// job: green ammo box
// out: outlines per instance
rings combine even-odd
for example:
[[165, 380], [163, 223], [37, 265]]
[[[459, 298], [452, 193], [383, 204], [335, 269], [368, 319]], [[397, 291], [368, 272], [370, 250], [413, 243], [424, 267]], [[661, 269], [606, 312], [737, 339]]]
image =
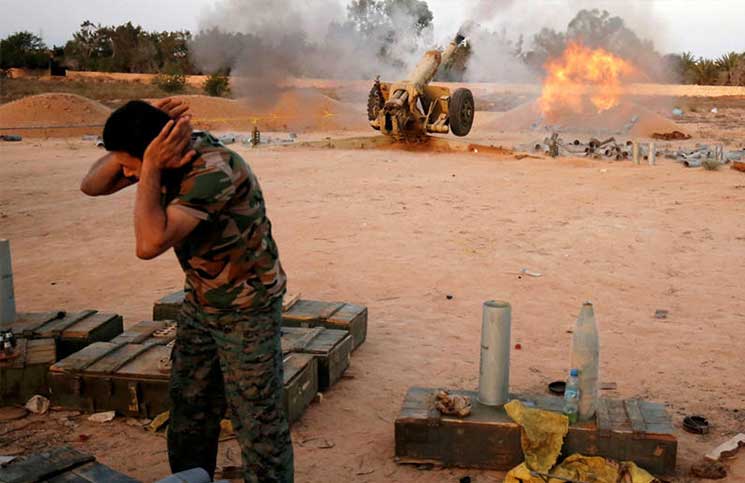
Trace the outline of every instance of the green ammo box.
[[0, 483], [25, 483], [36, 482], [59, 483], [139, 483], [139, 481], [126, 476], [96, 461], [95, 457], [81, 453], [70, 447], [60, 447], [18, 458], [0, 468]]
[[[160, 322], [161, 328], [147, 334], [149, 328], [143, 332], [127, 331], [115, 341], [95, 343], [52, 366], [49, 372], [49, 383], [52, 403], [63, 407], [83, 410], [87, 412], [97, 412], [114, 410], [123, 415], [152, 418], [170, 408], [168, 388], [171, 369], [165, 367], [162, 362], [169, 360], [175, 334], [173, 322]], [[311, 354], [292, 354], [284, 356], [284, 405], [291, 423], [299, 418], [318, 392], [318, 375], [317, 362]], [[149, 324], [138, 324], [140, 330]], [[158, 324], [149, 323], [151, 327]]]
[[18, 340], [18, 357], [8, 361], [0, 362], [0, 404], [19, 404], [24, 403], [35, 394], [48, 395], [47, 375], [50, 366], [59, 360], [72, 354], [95, 342], [109, 340], [122, 332], [123, 322], [121, 315], [97, 312], [91, 309], [82, 312], [66, 313], [61, 311], [38, 313], [18, 313], [14, 323], [9, 326]]
[[[367, 332], [368, 312], [367, 307], [341, 302], [328, 302], [300, 299], [283, 312], [283, 320], [282, 325], [286, 327], [297, 327], [306, 328], [323, 327], [336, 330], [345, 330], [351, 334], [353, 342], [353, 350], [355, 350], [365, 341]], [[165, 296], [154, 304], [153, 313], [153, 320], [179, 320], [181, 308], [184, 298], [184, 292], [180, 291]]]

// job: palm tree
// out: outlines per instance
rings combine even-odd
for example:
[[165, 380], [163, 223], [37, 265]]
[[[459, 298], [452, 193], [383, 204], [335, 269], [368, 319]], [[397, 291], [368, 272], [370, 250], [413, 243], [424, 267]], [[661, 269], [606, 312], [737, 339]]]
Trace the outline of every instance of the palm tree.
[[703, 85], [715, 85], [719, 79], [719, 74], [720, 72], [716, 62], [710, 59], [699, 58], [699, 59], [696, 63], [695, 68], [696, 84]]
[[694, 56], [691, 52], [685, 52], [680, 55], [680, 61], [679, 71], [682, 78], [685, 83], [697, 83], [696, 75], [697, 69], [697, 64], [696, 60]]
[[723, 55], [715, 62], [722, 76], [723, 83], [727, 85], [733, 85], [733, 73], [743, 55], [735, 52], [730, 52], [730, 53]]

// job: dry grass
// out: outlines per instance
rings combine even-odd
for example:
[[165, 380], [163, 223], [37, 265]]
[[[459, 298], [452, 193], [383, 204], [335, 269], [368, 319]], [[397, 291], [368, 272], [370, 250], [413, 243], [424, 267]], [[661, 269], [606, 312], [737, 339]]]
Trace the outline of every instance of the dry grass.
[[[119, 81], [109, 81], [24, 78], [20, 79], [0, 79], [0, 104], [10, 102], [27, 96], [53, 92], [64, 93], [73, 93], [99, 101], [111, 107], [116, 107], [126, 101], [134, 99], [165, 97], [172, 94], [167, 93], [155, 85], [147, 83]], [[202, 94], [201, 90], [187, 85], [182, 94]]]

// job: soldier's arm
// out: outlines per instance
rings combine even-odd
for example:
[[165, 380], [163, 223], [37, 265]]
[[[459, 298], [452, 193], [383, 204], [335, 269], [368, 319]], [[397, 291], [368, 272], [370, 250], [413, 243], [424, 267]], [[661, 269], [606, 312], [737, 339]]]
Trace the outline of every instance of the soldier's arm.
[[116, 192], [133, 184], [135, 179], [127, 177], [124, 172], [124, 166], [133, 164], [133, 158], [125, 153], [109, 152], [93, 164], [89, 171], [81, 182], [81, 191], [87, 195], [94, 196], [108, 195]]
[[141, 173], [135, 201], [135, 220], [136, 252], [138, 257], [145, 260], [154, 258], [176, 245], [192, 232], [200, 222], [199, 218], [174, 206], [164, 208], [161, 204], [161, 169], [180, 167], [190, 162], [195, 153], [192, 149], [183, 154], [188, 147], [191, 137], [191, 128], [187, 117], [175, 122], [169, 122], [158, 137], [149, 145], [144, 155]]

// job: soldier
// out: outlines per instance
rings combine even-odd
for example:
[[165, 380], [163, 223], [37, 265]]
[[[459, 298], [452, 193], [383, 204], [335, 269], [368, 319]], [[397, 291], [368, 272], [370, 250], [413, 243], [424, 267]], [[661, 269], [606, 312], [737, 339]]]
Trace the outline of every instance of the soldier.
[[153, 259], [173, 247], [186, 276], [186, 297], [173, 351], [170, 390], [172, 405], [168, 435], [168, 459], [173, 473], [200, 466], [214, 475], [221, 422], [227, 406], [241, 447], [245, 482], [293, 482], [293, 455], [288, 424], [282, 405], [283, 371], [280, 338], [281, 307], [286, 283], [258, 180], [244, 160], [207, 133], [193, 133], [187, 109], [181, 102], [166, 99], [153, 105], [135, 100], [116, 110], [107, 121], [102, 138], [108, 153], [95, 163], [81, 184], [81, 191], [92, 196], [111, 194], [138, 181], [134, 222], [138, 258]]

